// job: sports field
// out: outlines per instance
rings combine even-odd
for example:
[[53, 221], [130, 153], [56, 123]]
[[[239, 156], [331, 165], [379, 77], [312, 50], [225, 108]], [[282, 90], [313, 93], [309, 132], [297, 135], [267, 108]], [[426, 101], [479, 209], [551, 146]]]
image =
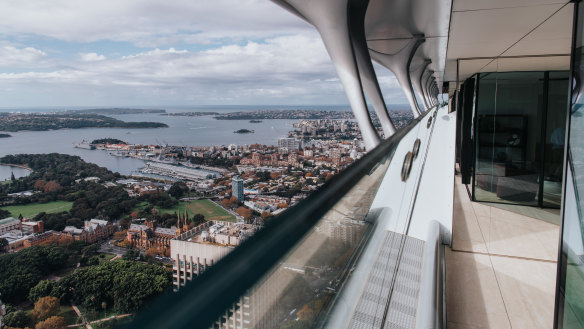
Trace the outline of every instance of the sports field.
[[21, 213], [23, 217], [27, 217], [31, 218], [41, 212], [52, 213], [56, 213], [66, 211], [68, 211], [72, 208], [73, 202], [63, 201], [53, 201], [55, 202], [41, 203], [34, 203], [23, 205], [19, 205], [7, 206], [0, 208], [10, 212], [13, 217], [18, 217]]
[[180, 202], [177, 206], [167, 209], [159, 209], [161, 213], [177, 213], [184, 214], [186, 208], [190, 217], [195, 214], [202, 214], [206, 220], [217, 220], [235, 222], [236, 218], [231, 214], [222, 208], [211, 201], [206, 199], [198, 200], [186, 202]]

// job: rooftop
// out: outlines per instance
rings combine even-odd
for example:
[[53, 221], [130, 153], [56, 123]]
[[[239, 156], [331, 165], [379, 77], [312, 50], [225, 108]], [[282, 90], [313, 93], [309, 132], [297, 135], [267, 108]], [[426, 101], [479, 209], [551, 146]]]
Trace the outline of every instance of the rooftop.
[[[223, 221], [208, 221], [186, 232], [175, 238], [175, 240], [192, 242], [193, 243], [204, 243], [226, 245], [224, 244], [234, 245], [238, 245], [242, 240], [251, 236], [258, 230], [257, 226], [249, 224], [227, 222]], [[231, 240], [219, 239], [223, 237], [230, 237], [239, 238], [234, 242], [226, 243]]]
[[7, 224], [14, 221], [19, 221], [18, 219], [11, 217], [7, 217], [9, 218], [0, 219], [0, 225]]

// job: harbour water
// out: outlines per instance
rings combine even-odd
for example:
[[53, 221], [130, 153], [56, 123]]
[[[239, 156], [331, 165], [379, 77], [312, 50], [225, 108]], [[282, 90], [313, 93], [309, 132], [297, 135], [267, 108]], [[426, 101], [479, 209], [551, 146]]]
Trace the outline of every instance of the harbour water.
[[8, 166], [2, 165], [0, 165], [0, 183], [11, 178], [11, 175], [14, 174], [15, 178], [18, 178], [26, 176], [31, 172], [29, 170], [17, 167]]
[[[94, 163], [124, 175], [128, 175], [144, 166], [144, 162], [138, 159], [113, 156], [104, 151], [75, 148], [74, 143], [84, 140], [91, 141], [95, 139], [110, 137], [137, 144], [153, 144], [191, 146], [227, 145], [232, 144], [240, 145], [257, 143], [269, 145], [276, 145], [279, 138], [286, 137], [292, 126], [298, 120], [264, 120], [260, 123], [251, 123], [247, 120], [217, 120], [210, 116], [195, 117], [177, 116], [168, 116], [157, 114], [131, 114], [111, 116], [126, 121], [151, 121], [167, 123], [168, 128], [140, 129], [100, 128], [74, 129], [47, 131], [31, 131], [9, 132], [13, 137], [0, 139], [0, 157], [9, 154], [32, 153], [60, 153], [81, 156], [85, 161]], [[0, 171], [0, 181], [10, 178], [11, 170], [5, 168]], [[241, 108], [236, 107], [227, 109], [213, 108], [205, 110], [217, 112], [244, 110]], [[256, 131], [251, 134], [236, 134], [232, 132], [239, 129], [247, 129]], [[167, 110], [168, 112], [187, 111], [203, 111], [203, 109], [191, 108]]]
[[[217, 120], [210, 116], [193, 117], [183, 116], [169, 116], [152, 113], [144, 114], [110, 115], [124, 121], [149, 121], [166, 123], [169, 128], [137, 129], [101, 128], [71, 129], [50, 131], [30, 131], [8, 132], [12, 137], [0, 139], [0, 157], [10, 154], [32, 153], [60, 153], [80, 156], [84, 160], [107, 168], [112, 171], [125, 175], [132, 174], [144, 166], [144, 161], [138, 159], [112, 156], [105, 151], [75, 148], [73, 144], [85, 140], [90, 142], [95, 139], [111, 137], [135, 144], [177, 145], [182, 146], [240, 145], [257, 143], [267, 145], [276, 145], [279, 138], [286, 137], [289, 131], [293, 129], [292, 124], [299, 120], [263, 120], [259, 123], [251, 123], [247, 120]], [[292, 109], [342, 111], [350, 111], [349, 106], [190, 106], [165, 108], [168, 113], [179, 112], [225, 112], [265, 110]], [[53, 112], [66, 110], [62, 108], [25, 108], [21, 109], [0, 109], [0, 112]], [[0, 166], [0, 181], [9, 179], [12, 171], [17, 175], [27, 175], [27, 170], [21, 171]], [[254, 130], [252, 134], [237, 134], [233, 132], [240, 129]], [[395, 110], [403, 110], [404, 106], [396, 105]], [[83, 108], [67, 108], [67, 110]]]

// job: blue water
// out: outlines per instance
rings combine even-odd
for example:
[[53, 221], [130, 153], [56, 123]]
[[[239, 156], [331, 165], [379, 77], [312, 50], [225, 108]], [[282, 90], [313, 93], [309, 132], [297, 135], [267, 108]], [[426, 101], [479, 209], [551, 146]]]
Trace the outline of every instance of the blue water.
[[26, 176], [30, 173], [30, 171], [22, 168], [9, 166], [0, 165], [0, 182], [11, 179], [10, 178], [12, 173], [14, 174], [15, 178], [18, 178]]

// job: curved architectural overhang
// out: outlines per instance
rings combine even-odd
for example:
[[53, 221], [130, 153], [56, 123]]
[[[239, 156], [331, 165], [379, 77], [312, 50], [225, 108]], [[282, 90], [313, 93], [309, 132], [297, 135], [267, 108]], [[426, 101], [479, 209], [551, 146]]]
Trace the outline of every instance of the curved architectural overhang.
[[388, 137], [396, 131], [388, 112], [372, 63], [372, 58], [394, 73], [411, 107], [415, 118], [434, 104], [424, 92], [420, 79], [425, 71], [437, 72], [435, 79], [441, 82], [446, 52], [451, 1], [447, 0], [318, 0], [311, 1], [298, 0], [272, 0], [276, 3], [316, 27], [320, 34], [333, 63], [360, 128], [366, 148], [370, 149], [376, 146], [380, 139], [372, 122], [367, 106], [365, 96], [370, 100], [381, 124], [384, 135]]
[[[452, 0], [371, 0], [365, 21], [365, 33], [372, 58], [395, 74], [410, 103], [415, 115], [416, 106], [421, 111], [431, 105], [426, 102], [420, 81], [420, 67], [433, 71], [438, 84], [442, 82], [447, 50], [451, 6]], [[412, 56], [407, 72], [409, 83], [400, 77], [401, 72], [396, 72], [395, 64], [383, 59], [401, 52], [411, 43], [423, 35], [423, 41]], [[424, 102], [416, 102], [414, 92], [420, 99]]]

